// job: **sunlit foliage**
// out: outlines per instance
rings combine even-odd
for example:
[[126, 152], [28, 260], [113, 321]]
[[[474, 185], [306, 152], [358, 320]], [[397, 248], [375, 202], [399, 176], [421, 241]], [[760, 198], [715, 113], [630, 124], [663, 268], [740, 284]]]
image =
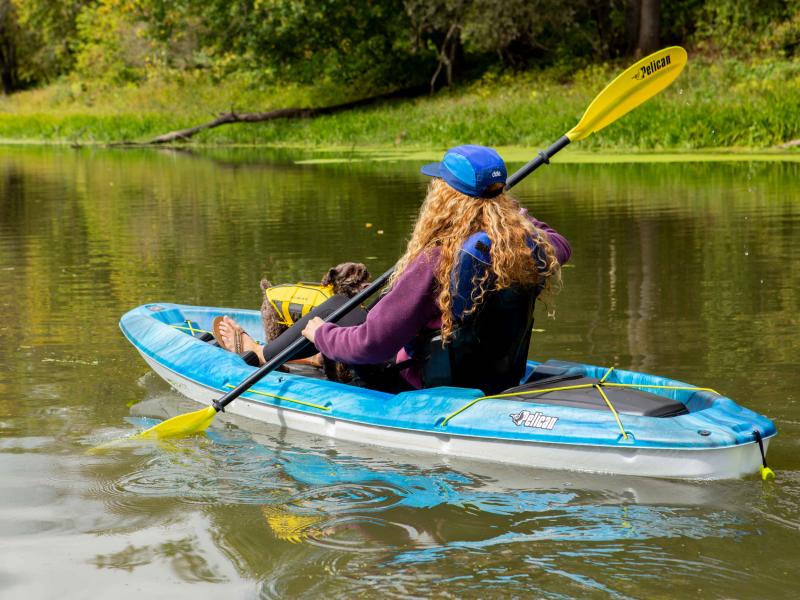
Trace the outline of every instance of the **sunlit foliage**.
[[[0, 0], [0, 67], [4, 89], [11, 91], [69, 76], [116, 85], [176, 77], [193, 71], [219, 82], [232, 74], [255, 82], [335, 83], [364, 91], [431, 83], [441, 85], [483, 74], [486, 70], [561, 65], [566, 69], [639, 52], [641, 15], [652, 5], [642, 0], [279, 0]], [[683, 43], [709, 53], [721, 51], [735, 55], [778, 54], [792, 57], [800, 46], [800, 0], [677, 0], [661, 3], [656, 13], [645, 15], [658, 22], [658, 43]]]

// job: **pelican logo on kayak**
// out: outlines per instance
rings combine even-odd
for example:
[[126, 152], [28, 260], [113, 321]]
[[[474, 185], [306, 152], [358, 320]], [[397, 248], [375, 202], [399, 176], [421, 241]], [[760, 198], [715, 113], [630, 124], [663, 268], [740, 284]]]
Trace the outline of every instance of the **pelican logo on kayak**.
[[652, 61], [647, 65], [642, 66], [639, 71], [632, 77], [637, 80], [643, 80], [650, 75], [658, 71], [671, 64], [671, 59], [669, 55], [657, 60]]
[[532, 413], [527, 410], [523, 410], [518, 413], [509, 415], [516, 426], [523, 426], [548, 430], [552, 430], [559, 418], [546, 415], [540, 412], [536, 412]]

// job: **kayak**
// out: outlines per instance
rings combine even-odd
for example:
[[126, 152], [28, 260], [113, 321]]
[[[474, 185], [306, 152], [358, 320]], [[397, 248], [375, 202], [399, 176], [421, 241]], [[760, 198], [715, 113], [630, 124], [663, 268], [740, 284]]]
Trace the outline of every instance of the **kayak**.
[[[287, 365], [285, 371], [273, 371], [226, 407], [225, 412], [280, 427], [348, 442], [520, 466], [639, 476], [692, 479], [729, 479], [756, 473], [765, 461], [770, 440], [778, 431], [771, 420], [710, 389], [643, 373], [555, 360], [529, 362], [520, 386], [491, 397], [476, 389], [441, 387], [391, 394], [328, 380], [315, 367]], [[231, 315], [255, 340], [264, 340], [259, 311], [150, 302], [124, 314], [119, 327], [150, 367], [179, 393], [207, 406], [251, 375], [255, 368], [233, 353], [218, 347], [209, 334], [212, 320], [218, 315]]]

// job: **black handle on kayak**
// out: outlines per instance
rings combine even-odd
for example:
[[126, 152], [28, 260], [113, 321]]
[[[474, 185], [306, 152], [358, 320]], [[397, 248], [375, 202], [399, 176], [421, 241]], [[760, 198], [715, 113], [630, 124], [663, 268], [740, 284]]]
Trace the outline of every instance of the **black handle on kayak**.
[[507, 180], [505, 188], [507, 190], [515, 185], [524, 178], [543, 164], [548, 164], [550, 159], [558, 152], [569, 144], [571, 140], [565, 135], [564, 135], [544, 151], [540, 151], [536, 157], [525, 165], [511, 176]]
[[[268, 374], [309, 346], [312, 342], [301, 336], [253, 373], [235, 388], [228, 392], [219, 399], [212, 402], [212, 406], [219, 412], [231, 402]], [[386, 283], [394, 270], [394, 266], [367, 287], [331, 313], [324, 321], [329, 322], [336, 322], [364, 301]]]

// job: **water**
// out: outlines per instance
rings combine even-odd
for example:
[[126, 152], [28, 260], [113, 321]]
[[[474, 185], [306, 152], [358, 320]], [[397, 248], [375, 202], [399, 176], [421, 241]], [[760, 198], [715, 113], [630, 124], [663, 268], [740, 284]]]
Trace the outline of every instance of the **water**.
[[446, 597], [641, 598], [686, 596], [795, 598], [798, 592], [797, 562], [800, 557], [800, 421], [798, 355], [800, 341], [800, 164], [775, 162], [585, 165], [553, 165], [530, 177], [514, 191], [532, 213], [554, 225], [574, 243], [554, 321], [539, 311], [532, 355], [643, 370], [720, 390], [776, 421], [780, 433], [769, 450], [777, 481], [677, 482], [507, 468], [342, 444], [253, 424], [219, 419], [207, 436], [160, 444], [121, 445], [93, 455], [91, 447], [150, 424], [158, 417], [192, 408], [149, 370], [117, 330], [118, 319], [127, 309], [149, 301], [257, 307], [261, 275], [275, 282], [315, 279], [336, 262], [361, 259], [378, 275], [400, 254], [426, 184], [412, 161], [298, 165], [298, 153], [220, 151], [196, 154], [170, 152], [0, 148], [0, 594], [1, 598], [204, 597]]

